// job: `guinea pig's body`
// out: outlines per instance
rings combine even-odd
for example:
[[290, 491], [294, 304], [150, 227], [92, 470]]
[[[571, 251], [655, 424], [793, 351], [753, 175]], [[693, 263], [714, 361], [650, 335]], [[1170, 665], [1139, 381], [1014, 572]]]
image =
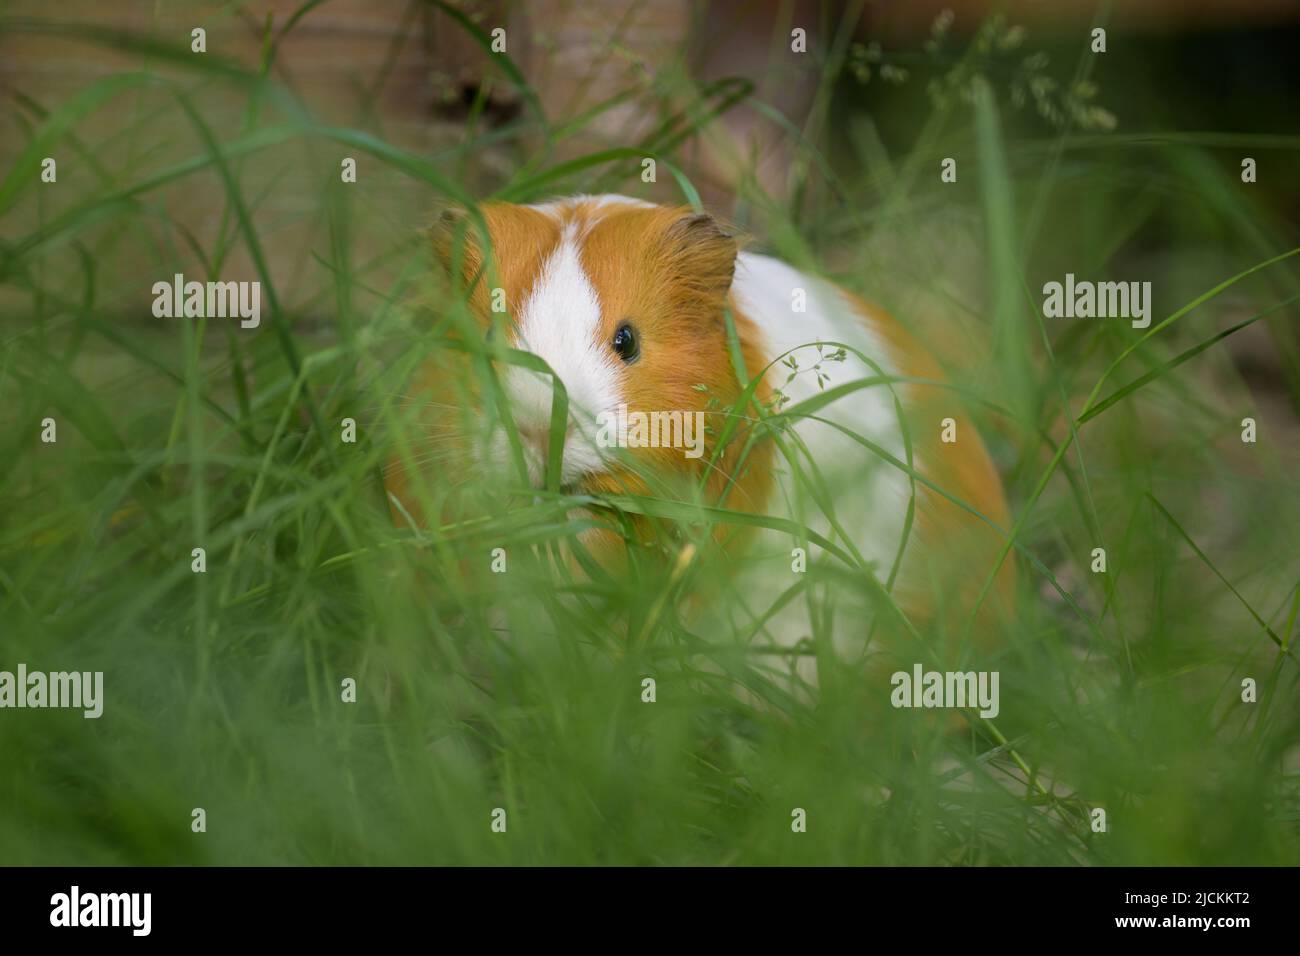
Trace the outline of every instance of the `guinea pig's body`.
[[[930, 356], [891, 318], [835, 286], [769, 257], [738, 250], [734, 240], [709, 217], [614, 196], [582, 196], [536, 206], [482, 206], [491, 239], [491, 254], [463, 228], [456, 240], [434, 234], [441, 260], [455, 260], [470, 290], [470, 309], [490, 324], [492, 289], [502, 292], [511, 317], [510, 345], [542, 357], [564, 384], [571, 408], [561, 480], [567, 490], [614, 493], [650, 487], [618, 455], [697, 481], [709, 504], [791, 519], [866, 566], [906, 613], [925, 616], [967, 608], [997, 558], [1007, 514], [1001, 484], [982, 443]], [[785, 530], [769, 530], [743, 542], [736, 613], [758, 619], [777, 596], [797, 580], [801, 562], [827, 559], [820, 549]], [[711, 419], [702, 454], [688, 455], [683, 448], [638, 447], [616, 453], [603, 446], [598, 425], [621, 407], [627, 412], [701, 412]], [[502, 377], [531, 481], [541, 485], [547, 456], [552, 391], [544, 376], [511, 366]], [[724, 454], [714, 457], [727, 410], [743, 397], [727, 331], [726, 314], [734, 322], [744, 377], [762, 377], [751, 399], [785, 425], [775, 430], [757, 426], [755, 408], [742, 409]], [[767, 619], [761, 630], [773, 642], [787, 645], [808, 635], [806, 615], [796, 601]], [[467, 467], [496, 473], [512, 467], [507, 435], [497, 432], [475, 450], [464, 448]], [[398, 467], [388, 487], [399, 500], [407, 500], [410, 476]], [[799, 416], [800, 405], [829, 392], [836, 398]], [[592, 534], [588, 545], [608, 553], [613, 535]], [[850, 588], [850, 599], [871, 605], [880, 596]], [[915, 475], [922, 476], [968, 507], [937, 494]], [[834, 390], [867, 379], [865, 387]], [[852, 645], [854, 634], [835, 638]]]

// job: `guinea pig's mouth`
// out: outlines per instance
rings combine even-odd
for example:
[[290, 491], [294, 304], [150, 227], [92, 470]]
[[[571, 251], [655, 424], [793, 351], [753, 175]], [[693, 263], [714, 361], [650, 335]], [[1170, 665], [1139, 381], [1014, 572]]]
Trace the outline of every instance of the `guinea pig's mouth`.
[[592, 494], [591, 479], [595, 477], [595, 473], [585, 473], [562, 481], [558, 487], [561, 494], [573, 496]]
[[546, 462], [537, 458], [526, 458], [530, 487], [542, 492], [553, 486], [558, 494], [566, 495], [581, 494], [588, 475], [566, 466], [561, 468], [558, 480], [554, 486], [549, 483], [551, 478]]
[[[550, 465], [544, 441], [534, 433], [528, 433], [522, 448], [528, 483], [540, 491], [552, 486], [563, 495], [588, 495], [600, 484], [600, 479], [609, 472], [605, 457], [595, 445], [567, 435], [563, 446], [558, 475], [552, 476], [549, 472]], [[503, 438], [497, 447], [496, 460], [509, 466], [509, 455]], [[551, 486], [552, 478], [559, 479]]]
[[597, 466], [561, 476], [559, 490], [561, 494], [573, 496], [590, 496], [612, 491], [610, 481], [615, 473], [606, 467]]

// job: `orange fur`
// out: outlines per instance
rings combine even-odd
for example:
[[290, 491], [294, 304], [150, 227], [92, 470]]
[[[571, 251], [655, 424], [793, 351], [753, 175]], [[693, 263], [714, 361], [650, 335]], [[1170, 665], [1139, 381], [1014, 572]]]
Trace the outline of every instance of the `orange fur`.
[[[466, 294], [469, 310], [485, 332], [490, 324], [490, 288], [504, 288], [507, 302], [523, 302], [532, 291], [546, 258], [560, 242], [560, 228], [551, 218], [535, 209], [497, 202], [480, 207], [492, 241], [485, 251], [476, 224], [462, 211], [446, 211], [427, 232], [435, 263], [434, 287], [422, 307], [437, 315], [441, 301]], [[453, 474], [467, 462], [472, 451], [459, 429], [461, 414], [445, 405], [447, 396], [467, 397], [472, 401], [478, 398], [479, 379], [471, 373], [468, 356], [458, 351], [442, 350], [420, 368], [407, 390], [410, 402], [420, 406], [416, 424], [433, 436], [443, 429], [453, 429], [451, 436], [439, 439], [443, 452], [451, 458], [441, 467]], [[399, 454], [393, 454], [385, 471], [385, 489], [401, 506], [393, 514], [394, 520], [404, 524], [403, 510], [424, 528], [434, 522], [413, 486], [430, 467], [416, 463], [413, 473]], [[510, 249], [508, 256], [490, 256], [494, 249]], [[459, 337], [455, 327], [446, 330], [451, 338]], [[416, 448], [412, 458], [419, 459], [422, 448]]]
[[[920, 546], [914, 553], [909, 580], [903, 581], [898, 594], [906, 610], [923, 618], [932, 617], [937, 610], [933, 598], [935, 587], [947, 587], [956, 599], [946, 610], [945, 619], [954, 626], [973, 605], [1005, 539], [986, 522], [932, 489], [918, 485], [914, 537]], [[923, 476], [981, 514], [1004, 532], [1010, 529], [1007, 504], [999, 476], [973, 422], [964, 412], [959, 394], [940, 385], [908, 384], [901, 391], [918, 469]], [[945, 383], [946, 377], [933, 357], [893, 316], [851, 295], [869, 326], [887, 342], [898, 375]], [[1015, 560], [1009, 555], [1000, 569], [981, 616], [978, 637], [987, 642], [995, 632], [997, 622], [1010, 610], [1015, 583]], [[952, 417], [956, 426], [956, 442], [941, 442], [941, 421]], [[954, 559], [965, 565], [953, 587]]]

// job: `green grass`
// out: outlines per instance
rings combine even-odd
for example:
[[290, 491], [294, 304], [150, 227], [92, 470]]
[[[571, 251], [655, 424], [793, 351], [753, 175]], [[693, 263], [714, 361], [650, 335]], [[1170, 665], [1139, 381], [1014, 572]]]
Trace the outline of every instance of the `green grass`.
[[[585, 525], [556, 487], [535, 495], [504, 474], [488, 514], [410, 534], [391, 521], [379, 476], [393, 448], [429, 455], [405, 383], [464, 310], [427, 310], [428, 252], [414, 232], [440, 203], [492, 196], [523, 202], [575, 191], [642, 193], [640, 158], [653, 155], [678, 201], [698, 203], [690, 145], [731, 110], [754, 107], [755, 77], [696, 87], [673, 73], [610, 99], [663, 118], [644, 141], [589, 147], [596, 116], [546, 116], [528, 77], [502, 57], [496, 81], [521, 87], [523, 109], [501, 127], [467, 120], [463, 139], [418, 155], [391, 144], [374, 110], [328, 125], [273, 70], [276, 41], [255, 68], [166, 41], [51, 22], [0, 20], [0, 44], [53, 35], [139, 61], [56, 102], [22, 89], [7, 101], [0, 214], [0, 668], [103, 670], [107, 704], [99, 721], [64, 711], [0, 710], [0, 864], [863, 864], [1293, 864], [1300, 861], [1296, 619], [1300, 604], [1295, 297], [1300, 291], [1300, 234], [1236, 173], [1243, 150], [1293, 166], [1300, 137], [1163, 130], [1158, 119], [1130, 115], [1115, 133], [1053, 128], [1019, 114], [976, 47], [950, 43], [965, 97], [932, 102], [903, 150], [845, 72], [853, 46], [835, 20], [810, 54], [828, 68], [810, 116], [781, 119], [794, 144], [789, 196], [771, 196], [752, 177], [727, 215], [752, 229], [762, 246], [894, 308], [907, 324], [941, 310], [959, 347], [948, 371], [1006, 476], [1013, 520], [1004, 549], [1021, 573], [1014, 623], [1002, 637], [1002, 715], [964, 730], [883, 704], [889, 689], [824, 655], [828, 631], [862, 629], [893, 605], [846, 541], [835, 542], [783, 596], [733, 594], [727, 564], [706, 550], [678, 565], [681, 542], [754, 518], [677, 495], [588, 501], [609, 513], [659, 515], [667, 564], [645, 559], [629, 577], [576, 577], [552, 558]], [[1120, 321], [1044, 320], [1037, 289], [1065, 274], [1153, 280], [1157, 313], [1145, 332]], [[145, 291], [170, 275], [231, 278], [262, 280], [263, 325], [254, 333], [222, 319], [152, 319]], [[804, 601], [817, 625], [806, 649], [823, 660], [820, 692], [793, 696], [755, 621], [783, 600]], [[1277, 354], [1282, 384], [1266, 410], [1226, 347], [1253, 333]], [[216, 224], [172, 212], [187, 193], [210, 199]], [[312, 228], [311, 255], [285, 262], [284, 235]], [[294, 176], [309, 182], [310, 209], [276, 202]], [[480, 27], [442, 11], [434, 23], [482, 43]], [[58, 186], [40, 183], [40, 160], [60, 156]], [[939, 184], [942, 157], [959, 156], [959, 183]], [[359, 157], [359, 183], [338, 182], [343, 155]], [[425, 494], [455, 497], [455, 475], [438, 476]], [[1247, 414], [1262, 422], [1256, 445], [1238, 440]], [[1107, 548], [1108, 573], [1089, 573], [1091, 549]], [[343, 417], [359, 421], [358, 444], [338, 440]], [[831, 512], [854, 488], [829, 487], [821, 500]], [[1107, 809], [1109, 832], [1090, 832], [1092, 807]], [[508, 574], [489, 571], [495, 547], [509, 552]], [[191, 573], [191, 548], [206, 548], [207, 573]], [[1245, 676], [1258, 681], [1258, 703], [1239, 701]], [[45, 416], [57, 420], [57, 444], [38, 440]], [[207, 834], [190, 832], [192, 808], [207, 810]], [[800, 478], [815, 498], [817, 467], [804, 461]], [[490, 832], [495, 807], [507, 809], [508, 833]], [[807, 833], [790, 832], [794, 807], [808, 811]], [[643, 677], [657, 679], [657, 702], [641, 703]], [[347, 677], [357, 680], [357, 703], [339, 700]]]

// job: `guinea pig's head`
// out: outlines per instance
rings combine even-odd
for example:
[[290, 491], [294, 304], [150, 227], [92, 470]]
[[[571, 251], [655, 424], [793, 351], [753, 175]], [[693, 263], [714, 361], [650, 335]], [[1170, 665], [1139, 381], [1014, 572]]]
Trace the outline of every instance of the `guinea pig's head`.
[[[475, 222], [464, 212], [444, 215], [432, 232], [437, 262], [461, 275], [478, 333], [503, 335], [508, 346], [539, 356], [562, 382], [569, 401], [559, 485], [567, 491], [615, 491], [644, 488], [636, 476], [647, 467], [720, 484], [735, 483], [727, 463], [709, 463], [726, 413], [740, 394], [730, 354], [725, 317], [737, 254], [736, 240], [710, 216], [616, 197], [583, 197], [535, 206], [489, 203], [480, 207], [490, 242], [486, 248]], [[497, 363], [497, 373], [518, 436], [530, 482], [539, 488], [545, 479], [551, 433], [553, 389], [549, 375], [514, 365]], [[471, 454], [475, 465], [504, 474], [517, 468], [506, 426], [500, 423]], [[743, 316], [735, 315], [744, 357], [751, 375], [762, 366], [753, 331]], [[727, 449], [723, 459], [736, 460], [742, 441]]]

